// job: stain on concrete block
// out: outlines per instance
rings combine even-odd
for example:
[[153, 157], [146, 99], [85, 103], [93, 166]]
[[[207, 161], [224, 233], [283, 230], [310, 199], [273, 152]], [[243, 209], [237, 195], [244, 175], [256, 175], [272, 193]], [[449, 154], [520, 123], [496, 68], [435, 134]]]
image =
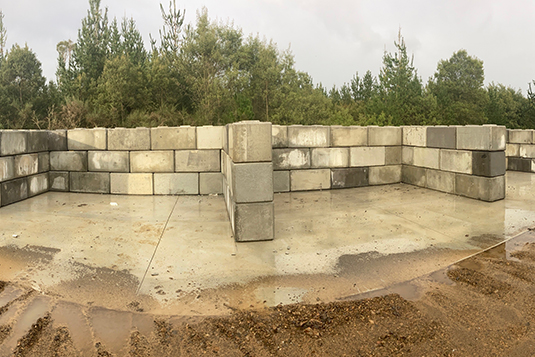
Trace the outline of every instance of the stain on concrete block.
[[175, 172], [221, 172], [220, 163], [220, 150], [177, 150], [175, 153]]
[[440, 170], [461, 173], [472, 174], [473, 163], [472, 158], [472, 151], [452, 150], [442, 149], [440, 156]]
[[205, 173], [199, 173], [199, 192], [201, 195], [222, 194], [223, 192], [223, 176], [221, 173], [213, 172], [209, 172]]
[[529, 144], [533, 143], [533, 135], [534, 131], [532, 130], [516, 129], [508, 129], [507, 131], [508, 137], [508, 141], [506, 142], [513, 144]]
[[[147, 173], [156, 172], [174, 172], [174, 152], [170, 150], [168, 151], [136, 151], [130, 153], [130, 172], [143, 172]], [[217, 159], [219, 163], [219, 155]]]
[[448, 193], [455, 193], [455, 173], [437, 170], [431, 169], [426, 169], [426, 187], [430, 189]]
[[38, 154], [28, 154], [24, 155], [19, 155], [15, 156], [14, 164], [15, 166], [15, 177], [21, 177], [33, 175], [38, 173], [39, 163]]
[[21, 178], [2, 183], [1, 186], [1, 201], [2, 207], [28, 198], [28, 183], [27, 178]]
[[369, 145], [368, 144], [368, 128], [359, 126], [331, 126], [330, 133], [330, 146], [335, 147], [365, 146]]
[[272, 130], [271, 123], [255, 121], [245, 121], [243, 122], [233, 123], [228, 125], [228, 151], [229, 155], [235, 163], [248, 162], [272, 162]]
[[402, 164], [402, 147], [400, 146], [387, 146], [389, 147], [385, 147], [385, 165], [397, 165]]
[[154, 195], [199, 195], [199, 173], [154, 173]]
[[311, 164], [310, 149], [286, 148], [288, 149], [273, 149], [273, 154], [272, 159], [274, 170], [282, 170], [297, 169], [310, 168]]
[[28, 131], [20, 130], [3, 130], [1, 134], [0, 143], [0, 156], [4, 156], [22, 154], [27, 153], [28, 147]]
[[113, 129], [108, 129], [107, 133], [108, 139], [108, 150], [119, 151], [150, 150], [151, 146], [150, 133], [150, 128], [117, 128]]
[[349, 167], [349, 148], [338, 147], [340, 148], [311, 148], [311, 168], [330, 168]]
[[39, 153], [38, 154], [38, 173], [48, 172], [50, 169], [50, 156], [49, 152], [41, 152]]
[[413, 165], [414, 163], [414, 147], [407, 146], [403, 146], [402, 149], [402, 164], [407, 165]]
[[356, 168], [332, 169], [331, 171], [332, 189], [342, 188], [346, 188], [363, 187], [369, 185], [369, 169], [366, 167], [354, 167]]
[[472, 175], [491, 177], [505, 175], [506, 169], [506, 161], [505, 152], [501, 151], [488, 152], [486, 151], [472, 151]]
[[521, 144], [519, 147], [519, 156], [525, 158], [535, 158], [535, 145]]
[[53, 171], [87, 171], [88, 166], [87, 157], [87, 151], [55, 151], [50, 153], [50, 169]]
[[402, 165], [393, 165], [389, 166], [378, 166], [369, 168], [369, 185], [379, 185], [397, 183], [401, 183], [401, 171]]
[[231, 191], [233, 195], [234, 202], [239, 203], [262, 202], [273, 201], [273, 166], [271, 162], [267, 163], [232, 163], [231, 167], [232, 173], [232, 183]]
[[457, 135], [457, 127], [437, 126], [431, 126], [427, 128], [427, 147], [439, 148], [452, 149], [456, 149]]
[[71, 192], [90, 193], [110, 193], [110, 174], [101, 172], [69, 172], [69, 187]]
[[107, 150], [107, 129], [103, 128], [96, 128], [94, 129], [73, 129], [67, 131], [67, 142], [68, 150]]
[[350, 167], [361, 167], [376, 166], [385, 165], [386, 159], [386, 154], [385, 147], [350, 147]]
[[51, 191], [60, 191], [67, 192], [70, 190], [69, 187], [69, 172], [63, 171], [50, 171], [49, 174], [49, 186]]
[[288, 147], [288, 128], [287, 126], [277, 125], [272, 125], [272, 147], [275, 148], [284, 148]]
[[530, 172], [531, 170], [531, 159], [515, 157], [509, 157], [507, 161], [507, 169], [513, 171]]
[[29, 130], [28, 133], [28, 153], [32, 153], [39, 152], [49, 151], [48, 144], [48, 132], [44, 130]]
[[129, 172], [130, 168], [130, 156], [128, 151], [88, 151], [88, 165], [89, 171], [106, 172]]
[[290, 190], [290, 171], [274, 171], [273, 174], [273, 188], [274, 192], [278, 193], [279, 192], [289, 192]]
[[[110, 189], [112, 194], [142, 195], [153, 195], [153, 174], [149, 173], [110, 173]], [[72, 184], [71, 189], [72, 191]]]
[[427, 128], [429, 127], [423, 126], [402, 126], [402, 145], [426, 147], [427, 145]]
[[456, 174], [455, 193], [459, 195], [484, 201], [491, 202], [497, 201], [505, 198], [505, 176], [488, 177], [460, 174]]
[[289, 147], [330, 147], [330, 126], [325, 126], [315, 125], [309, 126], [293, 125], [288, 127], [288, 135]]
[[173, 150], [196, 149], [196, 128], [189, 126], [183, 126], [179, 127], [158, 127], [150, 129], [151, 141], [151, 150]]
[[520, 155], [520, 144], [506, 144], [506, 156], [509, 157], [519, 157]]
[[28, 196], [31, 197], [35, 196], [42, 193], [47, 192], [49, 187], [49, 180], [48, 173], [42, 173], [44, 174], [40, 174], [28, 177]]
[[401, 182], [408, 184], [414, 185], [420, 187], [426, 187], [426, 173], [427, 169], [421, 167], [406, 165], [402, 165], [402, 175]]
[[50, 151], [66, 151], [68, 150], [67, 141], [67, 130], [55, 130], [51, 131], [48, 131], [48, 147]]
[[0, 157], [0, 182], [7, 181], [15, 178], [15, 161], [13, 156], [9, 156], [7, 157]]
[[273, 240], [274, 236], [274, 207], [273, 202], [266, 202], [264, 203], [249, 203], [235, 204], [233, 208], [234, 212], [233, 216], [235, 221], [234, 228], [235, 240], [239, 242], [258, 241]]
[[387, 127], [368, 126], [368, 146], [402, 146], [402, 132], [401, 127]]
[[500, 151], [505, 150], [506, 138], [506, 129], [504, 126], [486, 125], [481, 126], [461, 126], [457, 127], [457, 149], [464, 150], [495, 151]]
[[223, 148], [223, 138], [225, 131], [225, 127], [221, 126], [201, 126], [196, 128], [197, 130], [197, 149], [219, 149], [219, 150]]
[[428, 168], [438, 169], [440, 164], [439, 160], [440, 154], [440, 149], [433, 148], [413, 147], [413, 165], [416, 166]]

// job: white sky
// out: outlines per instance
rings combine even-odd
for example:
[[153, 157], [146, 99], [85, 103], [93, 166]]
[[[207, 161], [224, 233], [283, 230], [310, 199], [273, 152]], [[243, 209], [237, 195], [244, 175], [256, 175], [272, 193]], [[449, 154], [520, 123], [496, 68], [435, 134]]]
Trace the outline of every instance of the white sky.
[[[525, 91], [528, 83], [535, 78], [535, 1], [527, 0], [331, 0], [177, 0], [177, 7], [186, 10], [186, 23], [194, 23], [197, 10], [206, 5], [211, 19], [230, 20], [246, 34], [252, 33], [276, 41], [280, 50], [290, 47], [295, 57], [297, 70], [309, 72], [315, 83], [321, 82], [327, 88], [349, 82], [357, 70], [362, 75], [369, 69], [376, 76], [382, 64], [383, 50], [393, 51], [399, 26], [405, 39], [409, 53], [414, 55], [414, 63], [424, 82], [434, 73], [438, 60], [449, 58], [456, 50], [463, 49], [484, 61], [486, 83], [497, 82]], [[0, 0], [0, 8], [5, 14], [4, 22], [8, 32], [8, 46], [27, 43], [42, 63], [44, 76], [54, 80], [57, 60], [56, 43], [68, 39], [76, 40], [78, 30], [89, 6], [87, 0]], [[148, 33], [157, 38], [162, 24], [159, 6], [160, 0], [102, 0], [101, 6], [109, 8], [109, 18], [133, 17], [148, 46]], [[168, 8], [169, 0], [163, 0], [164, 8]]]

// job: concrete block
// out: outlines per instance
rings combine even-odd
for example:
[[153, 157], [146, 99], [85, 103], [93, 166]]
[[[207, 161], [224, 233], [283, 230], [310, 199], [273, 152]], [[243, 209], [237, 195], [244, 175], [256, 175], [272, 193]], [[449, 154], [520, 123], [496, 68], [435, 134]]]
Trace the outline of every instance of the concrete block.
[[1, 132], [0, 143], [0, 156], [4, 156], [22, 154], [27, 153], [28, 147], [28, 131], [20, 130], [4, 130]]
[[330, 133], [330, 146], [335, 147], [365, 146], [369, 145], [368, 144], [368, 128], [359, 126], [331, 126]]
[[[199, 195], [199, 173], [154, 173], [154, 195]], [[147, 195], [151, 193], [143, 193]]]
[[189, 126], [182, 126], [180, 127], [158, 127], [150, 129], [151, 143], [151, 150], [165, 150], [196, 149], [196, 128]]
[[532, 130], [516, 129], [509, 129], [507, 130], [508, 136], [508, 140], [507, 142], [511, 144], [528, 144], [533, 143], [533, 135], [534, 131]]
[[430, 189], [448, 193], [455, 193], [455, 173], [431, 169], [427, 169], [426, 176], [426, 187]]
[[220, 150], [177, 150], [175, 153], [175, 172], [221, 172], [220, 163]]
[[530, 172], [531, 170], [531, 159], [514, 157], [509, 157], [507, 161], [507, 169], [513, 171]]
[[385, 166], [369, 167], [369, 185], [379, 185], [386, 184], [401, 183], [401, 171], [402, 165], [393, 165], [389, 166]]
[[301, 191], [314, 190], [331, 189], [331, 175], [329, 169], [313, 169], [311, 170], [294, 170], [290, 171], [290, 185], [291, 191]]
[[149, 173], [110, 173], [110, 189], [112, 194], [142, 195], [153, 195], [153, 174]]
[[472, 174], [472, 169], [473, 165], [472, 158], [472, 151], [452, 150], [442, 149], [440, 156], [440, 170], [461, 173]]
[[491, 177], [505, 175], [506, 169], [506, 161], [505, 152], [501, 151], [488, 152], [486, 151], [472, 151], [472, 175]]
[[272, 130], [271, 123], [255, 121], [246, 121], [242, 122], [234, 123], [228, 125], [228, 151], [229, 155], [235, 163], [248, 162], [271, 162], [272, 158]]
[[333, 189], [340, 188], [348, 188], [368, 186], [369, 184], [369, 169], [366, 167], [357, 167], [355, 168], [333, 169], [331, 171], [331, 180]]
[[290, 190], [290, 171], [274, 171], [273, 174], [273, 188], [274, 192], [278, 193], [279, 192], [289, 192]]
[[21, 178], [2, 183], [1, 186], [1, 201], [2, 207], [28, 198], [28, 183], [27, 178]]
[[407, 165], [413, 165], [414, 163], [414, 147], [407, 146], [403, 146], [402, 149], [402, 164]]
[[[174, 172], [174, 151], [169, 150], [167, 151], [142, 151], [130, 152], [130, 172], [143, 172], [147, 173], [156, 172]], [[219, 155], [217, 158], [219, 165]]]
[[368, 146], [402, 146], [402, 132], [401, 127], [384, 127], [368, 126]]
[[221, 150], [223, 147], [223, 138], [225, 131], [224, 132], [225, 126], [202, 126], [197, 128], [197, 149], [217, 149]]
[[520, 144], [506, 144], [506, 156], [509, 157], [519, 157], [520, 155]]
[[413, 165], [416, 166], [429, 168], [438, 169], [440, 164], [439, 160], [440, 156], [440, 149], [417, 147], [413, 147]]
[[535, 159], [532, 159], [531, 162], [531, 172], [535, 172]]
[[506, 129], [504, 126], [486, 125], [481, 126], [461, 126], [457, 127], [457, 149], [465, 150], [498, 151], [505, 150], [506, 138]]
[[529, 158], [535, 158], [535, 145], [521, 144], [519, 147], [519, 155], [520, 157]]
[[88, 151], [88, 167], [89, 171], [106, 172], [129, 172], [130, 168], [130, 156], [128, 151]]
[[19, 155], [15, 156], [14, 164], [15, 166], [15, 177], [21, 177], [33, 175], [38, 173], [38, 154], [27, 154], [25, 155]]
[[402, 126], [402, 145], [426, 147], [427, 145], [427, 126]]
[[7, 181], [15, 178], [15, 161], [13, 156], [9, 156], [7, 157], [0, 157], [0, 182]]
[[108, 150], [115, 151], [127, 151], [146, 150], [150, 150], [151, 146], [150, 133], [150, 128], [116, 128], [114, 129], [108, 129], [107, 133], [108, 137]]
[[48, 173], [49, 175], [49, 186], [51, 191], [62, 191], [67, 192], [70, 190], [69, 187], [69, 172], [63, 171], [52, 171]]
[[83, 151], [54, 151], [50, 153], [50, 169], [53, 171], [87, 171], [88, 166], [87, 157], [87, 152]]
[[73, 129], [67, 131], [67, 145], [69, 151], [78, 150], [107, 150], [107, 129], [103, 128], [96, 128], [94, 129]]
[[271, 162], [267, 163], [231, 163], [232, 176], [231, 189], [233, 194], [234, 202], [239, 203], [262, 202], [273, 201], [273, 166]]
[[110, 194], [110, 174], [102, 172], [69, 172], [69, 188], [71, 192], [90, 193], [101, 193]]
[[401, 182], [408, 184], [414, 185], [420, 187], [426, 187], [426, 173], [427, 169], [421, 167], [406, 165], [402, 165], [402, 175]]
[[330, 126], [325, 126], [315, 125], [309, 126], [293, 125], [288, 127], [288, 135], [289, 147], [330, 147]]
[[273, 149], [273, 154], [272, 159], [274, 170], [283, 170], [296, 169], [311, 168], [311, 160], [310, 149], [288, 148], [286, 149]]
[[38, 173], [48, 172], [50, 169], [50, 156], [49, 152], [41, 152], [39, 153], [38, 154]]
[[28, 133], [28, 153], [42, 152], [49, 151], [48, 144], [48, 131], [44, 130], [29, 130]]
[[199, 194], [203, 195], [222, 194], [223, 192], [223, 176], [221, 173], [213, 172], [206, 173], [199, 173]]
[[288, 128], [287, 126], [277, 125], [272, 125], [272, 147], [275, 148], [284, 148], [288, 147]]
[[350, 167], [361, 167], [376, 166], [385, 165], [386, 159], [385, 155], [386, 155], [385, 147], [350, 147]]
[[229, 130], [229, 126], [228, 124], [224, 126], [223, 143], [223, 151], [227, 153], [227, 155], [229, 151], [228, 134]]
[[489, 202], [500, 200], [505, 198], [505, 176], [488, 177], [460, 174], [456, 174], [455, 191], [456, 194], [471, 198], [477, 199]]
[[349, 167], [349, 148], [341, 147], [337, 148], [311, 148], [311, 168], [324, 168]]
[[439, 148], [452, 149], [456, 149], [457, 135], [457, 127], [437, 126], [431, 126], [427, 128], [427, 147]]
[[55, 130], [51, 131], [48, 131], [48, 147], [50, 151], [66, 151], [68, 150], [67, 141], [67, 130]]
[[389, 147], [385, 147], [385, 164], [388, 165], [397, 165], [402, 164], [402, 147], [400, 146], [387, 146]]
[[258, 241], [273, 240], [274, 236], [274, 207], [273, 202], [266, 202], [264, 203], [245, 203], [233, 205], [234, 232], [236, 242]]
[[48, 173], [42, 173], [44, 174], [40, 174], [28, 177], [28, 196], [31, 197], [35, 196], [42, 193], [47, 192], [49, 189], [49, 180]]

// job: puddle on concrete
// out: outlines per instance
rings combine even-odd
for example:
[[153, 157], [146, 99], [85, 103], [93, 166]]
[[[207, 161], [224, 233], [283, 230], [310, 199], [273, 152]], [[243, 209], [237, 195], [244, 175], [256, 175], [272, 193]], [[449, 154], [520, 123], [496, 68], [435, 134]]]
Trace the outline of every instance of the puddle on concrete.
[[100, 308], [95, 308], [88, 311], [89, 320], [94, 334], [94, 339], [102, 344], [106, 349], [115, 354], [119, 355], [124, 347], [127, 346], [129, 340], [132, 323], [132, 314], [128, 312], [118, 311]]
[[62, 301], [57, 304], [52, 312], [52, 316], [54, 327], [64, 326], [68, 328], [71, 337], [73, 341], [74, 347], [82, 353], [82, 355], [88, 355], [92, 352], [94, 348], [91, 336], [91, 332], [85, 314], [83, 313], [81, 305], [78, 304], [65, 302]]

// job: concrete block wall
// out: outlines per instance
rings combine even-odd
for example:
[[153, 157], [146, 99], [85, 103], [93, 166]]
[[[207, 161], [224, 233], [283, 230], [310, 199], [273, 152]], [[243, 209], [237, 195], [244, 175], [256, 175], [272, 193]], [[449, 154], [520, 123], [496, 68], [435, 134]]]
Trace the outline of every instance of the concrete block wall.
[[507, 129], [507, 143], [506, 147], [507, 167], [508, 170], [516, 171], [529, 172], [535, 173], [535, 130], [517, 130]]

